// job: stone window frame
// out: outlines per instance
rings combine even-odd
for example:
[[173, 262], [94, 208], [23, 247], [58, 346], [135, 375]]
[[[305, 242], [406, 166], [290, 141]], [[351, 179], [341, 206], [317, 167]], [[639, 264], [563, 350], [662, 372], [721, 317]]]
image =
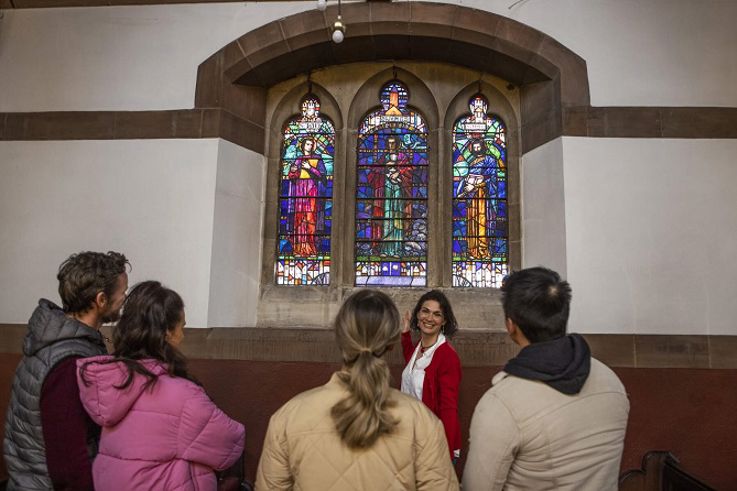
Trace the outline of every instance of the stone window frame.
[[[503, 120], [507, 128], [508, 202], [509, 218], [509, 268], [520, 268], [521, 252], [519, 190], [520, 186], [519, 95], [516, 89], [500, 78], [444, 63], [407, 61], [403, 63], [397, 61], [390, 64], [377, 62], [333, 66], [312, 73], [309, 82], [303, 74], [271, 87], [266, 98], [266, 147], [267, 171], [265, 195], [261, 285], [257, 325], [264, 327], [327, 327], [345, 297], [359, 287], [355, 286], [355, 197], [357, 134], [361, 119], [379, 106], [378, 94], [384, 84], [395, 77], [406, 85], [410, 93], [409, 106], [420, 111], [427, 121], [429, 147], [428, 228], [432, 231], [428, 244], [428, 274], [426, 287], [378, 287], [394, 298], [402, 309], [409, 308], [421, 293], [434, 287], [445, 291], [460, 313], [459, 320], [467, 326], [484, 327], [490, 316], [498, 317], [498, 289], [452, 287], [451, 271], [452, 231], [452, 129], [456, 120], [468, 113], [468, 100], [480, 90], [489, 101], [489, 111]], [[336, 128], [333, 190], [333, 216], [331, 250], [331, 280], [329, 285], [277, 285], [275, 279], [277, 240], [279, 175], [284, 124], [296, 115], [300, 100], [310, 91], [320, 98], [321, 113], [332, 120]], [[347, 83], [358, 88], [348, 96], [341, 87]], [[446, 76], [433, 80], [431, 74], [443, 72]]]

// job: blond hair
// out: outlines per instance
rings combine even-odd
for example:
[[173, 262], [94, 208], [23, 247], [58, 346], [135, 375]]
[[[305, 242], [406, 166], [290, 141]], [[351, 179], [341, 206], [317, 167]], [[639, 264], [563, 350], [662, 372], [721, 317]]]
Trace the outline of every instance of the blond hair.
[[332, 407], [331, 414], [342, 441], [351, 448], [370, 448], [380, 436], [390, 432], [399, 423], [387, 411], [393, 404], [389, 397], [390, 393], [389, 380], [390, 374], [388, 365], [382, 357], [387, 350], [398, 341], [401, 330], [399, 312], [390, 298], [384, 293], [373, 290], [360, 290], [349, 297], [341, 307], [334, 321], [336, 339], [345, 363], [344, 368], [338, 375], [349, 391], [349, 395]]

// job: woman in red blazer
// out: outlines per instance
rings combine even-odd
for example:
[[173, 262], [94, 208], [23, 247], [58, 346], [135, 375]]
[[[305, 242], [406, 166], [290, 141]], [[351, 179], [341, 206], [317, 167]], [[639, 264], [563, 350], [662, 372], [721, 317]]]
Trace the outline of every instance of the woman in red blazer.
[[[406, 314], [401, 338], [405, 360], [407, 364], [402, 374], [401, 391], [423, 401], [437, 416], [443, 423], [452, 460], [460, 457], [461, 440], [458, 416], [458, 396], [461, 377], [461, 367], [459, 357], [447, 339], [457, 331], [457, 323], [448, 300], [444, 294], [436, 289], [423, 294], [411, 315]], [[410, 331], [419, 331], [420, 337], [418, 344], [413, 344]]]

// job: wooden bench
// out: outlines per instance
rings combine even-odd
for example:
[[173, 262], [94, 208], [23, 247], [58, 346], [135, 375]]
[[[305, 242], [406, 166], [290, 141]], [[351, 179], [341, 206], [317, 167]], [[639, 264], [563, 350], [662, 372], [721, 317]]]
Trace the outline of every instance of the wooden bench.
[[619, 478], [619, 491], [715, 491], [712, 487], [690, 474], [681, 467], [676, 457], [667, 451], [650, 451], [643, 458], [641, 468], [624, 472]]

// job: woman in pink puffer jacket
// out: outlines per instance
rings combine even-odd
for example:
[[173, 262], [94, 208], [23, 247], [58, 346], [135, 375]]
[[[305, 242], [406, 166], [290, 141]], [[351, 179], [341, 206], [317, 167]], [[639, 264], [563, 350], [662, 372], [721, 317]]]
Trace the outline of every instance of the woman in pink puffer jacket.
[[147, 281], [135, 286], [126, 300], [123, 313], [114, 334], [115, 354], [77, 360], [81, 402], [93, 420], [102, 427], [99, 452], [93, 463], [94, 486], [97, 491], [153, 490], [215, 490], [217, 486], [214, 470], [227, 469], [239, 459], [244, 447], [244, 426], [224, 414], [209, 398], [201, 386], [187, 374], [185, 358], [177, 348], [183, 337], [184, 311], [182, 299], [177, 293], [164, 287], [159, 282]]

